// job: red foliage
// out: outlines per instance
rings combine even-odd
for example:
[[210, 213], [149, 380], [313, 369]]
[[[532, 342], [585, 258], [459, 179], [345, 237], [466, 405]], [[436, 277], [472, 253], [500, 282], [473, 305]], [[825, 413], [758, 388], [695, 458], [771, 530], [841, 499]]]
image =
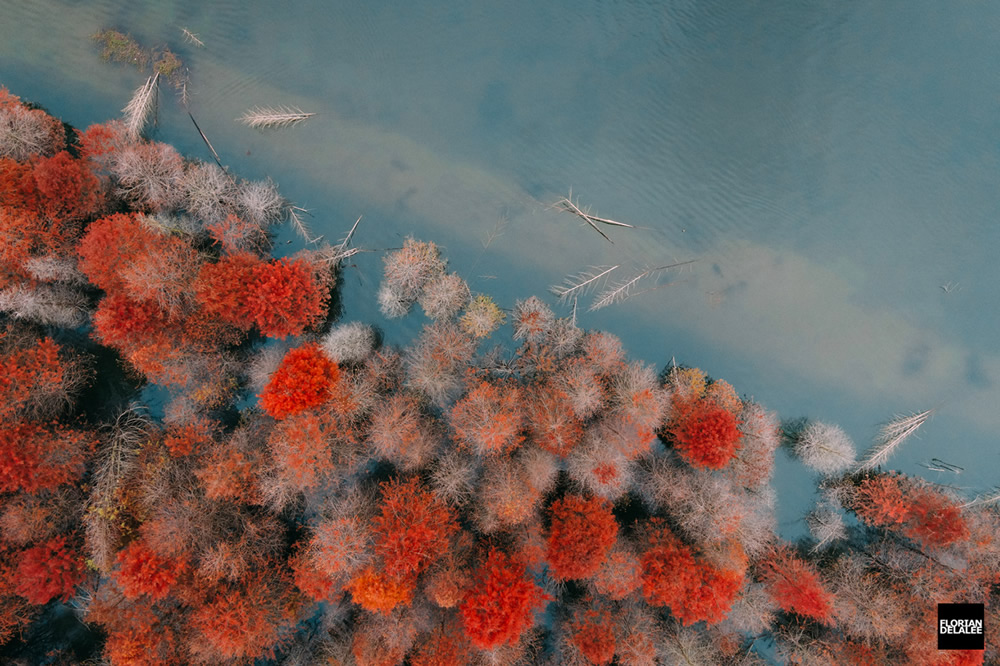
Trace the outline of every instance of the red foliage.
[[574, 413], [572, 403], [568, 394], [549, 382], [533, 391], [527, 410], [527, 422], [532, 441], [545, 450], [563, 457], [579, 444], [583, 437], [583, 423]]
[[206, 311], [228, 323], [244, 330], [250, 329], [253, 325], [253, 312], [249, 304], [249, 297], [256, 269], [264, 263], [261, 259], [251, 253], [241, 252], [222, 257], [218, 262], [203, 265], [195, 282], [194, 289], [196, 298]]
[[288, 352], [260, 395], [260, 406], [276, 419], [283, 419], [324, 403], [331, 398], [332, 392], [340, 380], [340, 371], [338, 365], [327, 358], [316, 343], [307, 343]]
[[363, 570], [353, 577], [345, 588], [352, 593], [353, 601], [367, 610], [387, 615], [399, 605], [409, 605], [412, 601], [415, 588], [415, 579], [407, 577], [403, 578], [391, 577], [382, 572], [369, 567]]
[[248, 660], [273, 657], [274, 649], [288, 634], [294, 622], [288, 596], [289, 591], [284, 580], [276, 577], [271, 567], [264, 567], [240, 583], [220, 588], [207, 603], [191, 613], [190, 624], [196, 633], [192, 646], [193, 651], [206, 651], [217, 664], [221, 659]]
[[641, 557], [643, 592], [648, 602], [655, 606], [670, 606], [673, 615], [686, 626], [703, 620], [711, 625], [724, 619], [744, 582], [743, 571], [720, 569], [705, 562], [697, 560], [690, 548], [685, 545], [658, 519], [652, 519], [648, 537], [648, 547]]
[[890, 474], [883, 474], [864, 479], [859, 485], [855, 494], [854, 509], [859, 518], [864, 522], [875, 527], [882, 527], [900, 524], [908, 517], [908, 504], [904, 498], [903, 489], [898, 476]]
[[642, 585], [642, 571], [639, 557], [629, 550], [611, 550], [598, 572], [594, 576], [592, 582], [595, 591], [613, 600], [622, 600]]
[[135, 541], [117, 555], [118, 569], [115, 576], [126, 598], [134, 600], [147, 594], [153, 601], [166, 597], [177, 580], [188, 568], [186, 558], [168, 558], [159, 555], [141, 541]]
[[207, 449], [213, 442], [211, 424], [207, 422], [195, 422], [183, 426], [177, 425], [168, 428], [164, 437], [164, 444], [173, 457], [181, 457], [199, 453]]
[[156, 304], [149, 301], [137, 301], [119, 293], [112, 293], [101, 300], [93, 317], [95, 331], [104, 344], [124, 350], [136, 349], [145, 341], [159, 336], [171, 327], [170, 317]]
[[525, 417], [522, 407], [521, 391], [515, 384], [507, 383], [501, 384], [481, 381], [454, 406], [451, 412], [451, 423], [455, 431], [456, 438], [462, 446], [483, 455], [494, 455], [508, 453], [518, 447], [525, 438], [522, 431]]
[[830, 622], [833, 611], [832, 605], [833, 596], [824, 588], [818, 572], [812, 565], [796, 556], [787, 548], [779, 548], [761, 563], [761, 577], [771, 598], [781, 609], [823, 622]]
[[570, 640], [592, 664], [603, 666], [611, 663], [615, 653], [616, 643], [614, 628], [611, 615], [606, 609], [588, 608], [577, 613], [569, 624]]
[[319, 282], [315, 269], [302, 259], [290, 260], [283, 258], [260, 266], [255, 271], [249, 303], [256, 324], [264, 336], [281, 337], [301, 334], [305, 329], [319, 322], [326, 313], [326, 305], [329, 298], [329, 288]]
[[607, 502], [597, 498], [588, 499], [578, 495], [567, 495], [551, 505], [551, 522], [546, 555], [553, 575], [560, 580], [588, 578], [598, 571], [616, 540], [618, 525]]
[[99, 219], [89, 225], [86, 233], [77, 246], [77, 252], [80, 258], [78, 266], [91, 282], [105, 291], [122, 291], [126, 286], [121, 276], [123, 272], [146, 248], [157, 244], [158, 236], [138, 220], [136, 215], [116, 213]]
[[944, 494], [896, 474], [880, 474], [865, 479], [857, 486], [851, 507], [862, 521], [875, 527], [901, 527], [903, 534], [926, 547], [944, 547], [969, 537], [970, 531], [967, 522], [958, 506]]
[[268, 233], [258, 225], [251, 222], [247, 222], [230, 213], [224, 220], [217, 222], [206, 227], [215, 243], [221, 246], [228, 253], [233, 254], [250, 250], [262, 250], [268, 246]]
[[78, 132], [81, 156], [85, 159], [91, 160], [102, 164], [106, 162], [108, 157], [113, 156], [125, 142], [124, 129], [120, 123], [113, 121], [102, 124], [92, 124], [83, 132]]
[[735, 456], [741, 445], [740, 440], [739, 421], [731, 412], [716, 405], [710, 400], [677, 400], [674, 405], [675, 413], [667, 428], [679, 453], [686, 461], [695, 466], [711, 469], [720, 469], [726, 466]]
[[110, 600], [99, 596], [91, 606], [88, 619], [104, 626], [108, 633], [103, 655], [113, 664], [127, 664], [131, 666], [159, 666], [172, 663], [180, 663], [182, 659], [178, 652], [177, 633], [171, 625], [155, 612], [151, 605], [144, 603], [121, 603], [119, 598], [112, 607]]
[[418, 575], [447, 551], [450, 537], [459, 529], [452, 511], [431, 493], [423, 488], [417, 478], [406, 481], [393, 481], [382, 484], [382, 499], [379, 506], [379, 514], [373, 519], [374, 543], [375, 554], [382, 559], [382, 570], [389, 576], [398, 578]]
[[32, 604], [44, 604], [57, 597], [64, 601], [71, 597], [76, 586], [83, 578], [83, 563], [79, 554], [67, 548], [66, 537], [56, 537], [43, 544], [27, 549], [21, 554], [16, 571], [16, 593]]
[[476, 582], [466, 595], [459, 610], [465, 632], [473, 645], [484, 650], [491, 650], [505, 644], [515, 644], [523, 633], [533, 625], [535, 611], [541, 609], [550, 598], [527, 574], [524, 564], [500, 551], [491, 549], [486, 560], [475, 573]]
[[202, 268], [195, 285], [196, 298], [207, 310], [216, 314], [229, 323], [247, 329], [255, 324], [265, 336], [278, 337], [301, 334], [306, 328], [315, 324], [325, 315], [329, 292], [327, 287], [321, 284], [313, 267], [301, 259], [293, 260], [283, 259], [266, 263], [249, 253], [239, 252], [222, 258], [216, 264], [207, 264]]
[[468, 641], [461, 632], [461, 627], [453, 626], [454, 622], [447, 624], [442, 623], [436, 627], [421, 640], [409, 658], [410, 666], [465, 666], [473, 662], [474, 653]]
[[66, 428], [57, 424], [51, 426], [38, 423], [28, 422], [12, 425], [0, 425], [0, 493], [21, 490], [31, 493], [55, 488], [60, 485], [76, 481], [83, 475], [85, 462], [96, 444], [94, 437], [87, 432]]
[[939, 492], [926, 488], [916, 488], [908, 496], [908, 515], [903, 531], [905, 535], [925, 546], [936, 547], [944, 547], [969, 537], [968, 525], [959, 508], [948, 498]]
[[289, 563], [292, 569], [295, 584], [306, 596], [315, 601], [322, 601], [330, 599], [340, 591], [340, 587], [335, 580], [323, 572], [318, 570], [308, 552], [301, 550], [290, 558]]
[[259, 456], [251, 451], [246, 451], [224, 444], [219, 444], [210, 449], [195, 473], [203, 487], [207, 498], [218, 500], [229, 500], [251, 503], [257, 502], [258, 496], [255, 486], [257, 469], [259, 465]]
[[38, 205], [37, 187], [34, 180], [32, 166], [27, 163], [21, 163], [9, 158], [0, 158], [0, 201], [3, 205], [12, 209], [36, 212]]
[[[60, 347], [51, 338], [47, 337], [28, 347], [17, 347], [0, 356], [0, 419], [9, 419], [40, 406], [37, 402], [44, 401], [44, 396], [61, 392], [66, 381], [68, 368], [59, 357]], [[0, 333], [0, 342], [5, 335]]]
[[99, 181], [85, 162], [75, 159], [67, 151], [62, 151], [49, 158], [39, 158], [34, 165], [34, 177], [39, 197], [39, 209], [46, 217], [64, 220], [78, 220], [91, 216], [99, 210], [103, 199]]
[[305, 412], [288, 417], [273, 430], [268, 441], [273, 457], [284, 472], [286, 479], [292, 482], [300, 491], [317, 487], [325, 476], [335, 470], [329, 442], [330, 425], [319, 415], [314, 412]]

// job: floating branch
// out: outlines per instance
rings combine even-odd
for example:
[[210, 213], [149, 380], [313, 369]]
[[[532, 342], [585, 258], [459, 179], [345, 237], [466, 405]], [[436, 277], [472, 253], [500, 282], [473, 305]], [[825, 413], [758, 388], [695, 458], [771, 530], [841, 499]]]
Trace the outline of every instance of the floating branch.
[[569, 196], [561, 199], [554, 203], [551, 207], [573, 214], [586, 222], [604, 238], [613, 244], [613, 241], [598, 227], [598, 223], [612, 226], [616, 226], [630, 228], [636, 228], [632, 225], [605, 218], [596, 216], [589, 213], [589, 209], [584, 209], [572, 200], [572, 189]]
[[322, 239], [323, 235], [312, 237], [310, 231], [300, 215], [310, 213], [307, 209], [293, 205], [289, 205], [287, 209], [287, 213], [289, 221], [298, 234], [308, 243], [315, 243]]
[[626, 300], [637, 294], [647, 291], [653, 287], [637, 292], [633, 291], [640, 282], [657, 279], [667, 270], [693, 263], [698, 260], [690, 260], [648, 269], [630, 278], [614, 284], [598, 294], [588, 311], [594, 311]]
[[620, 266], [616, 265], [607, 268], [603, 266], [593, 267], [574, 276], [566, 276], [563, 285], [554, 285], [549, 288], [550, 292], [556, 296], [560, 303], [566, 303], [573, 298], [575, 308], [575, 299], [592, 291], [607, 280], [608, 275]]
[[359, 216], [349, 232], [339, 245], [326, 247], [322, 251], [322, 260], [329, 264], [336, 264], [361, 252], [366, 251], [359, 248], [350, 248], [349, 245], [363, 216]]
[[911, 435], [934, 413], [935, 409], [931, 409], [908, 416], [898, 417], [883, 426], [880, 430], [873, 445], [858, 466], [858, 470], [870, 470], [885, 463], [899, 445]]
[[306, 113], [295, 107], [255, 107], [244, 114], [238, 120], [248, 126], [258, 129], [288, 127], [315, 115], [315, 113]]
[[205, 46], [204, 42], [198, 38], [198, 36], [193, 33], [186, 28], [182, 27], [181, 30], [185, 37], [187, 41], [196, 45], [200, 47], [204, 48]]
[[147, 82], [136, 90], [127, 106], [122, 110], [124, 115], [124, 123], [127, 133], [133, 140], [138, 139], [156, 105], [156, 95], [159, 72], [147, 79]]

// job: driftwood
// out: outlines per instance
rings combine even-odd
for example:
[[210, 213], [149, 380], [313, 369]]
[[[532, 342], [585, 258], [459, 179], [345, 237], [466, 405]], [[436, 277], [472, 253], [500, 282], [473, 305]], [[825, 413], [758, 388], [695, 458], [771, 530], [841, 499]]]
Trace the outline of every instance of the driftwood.
[[561, 198], [549, 207], [570, 213], [583, 220], [609, 242], [613, 243], [609, 236], [597, 226], [600, 224], [629, 228], [636, 228], [632, 225], [614, 220], [597, 216], [590, 214], [589, 209], [582, 208], [572, 200], [572, 189], [568, 197]]

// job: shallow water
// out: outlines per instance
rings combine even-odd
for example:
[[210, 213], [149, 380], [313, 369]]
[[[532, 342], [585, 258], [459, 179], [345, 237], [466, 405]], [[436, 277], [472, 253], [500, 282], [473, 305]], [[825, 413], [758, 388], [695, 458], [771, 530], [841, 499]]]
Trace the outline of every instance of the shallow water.
[[[88, 37], [102, 27], [117, 27], [147, 44], [169, 44], [191, 68], [192, 111], [226, 163], [246, 177], [272, 177], [288, 197], [313, 211], [313, 230], [337, 239], [363, 214], [357, 242], [366, 248], [396, 247], [407, 234], [442, 244], [453, 268], [507, 307], [591, 265], [646, 267], [697, 258], [697, 263], [663, 280], [672, 284], [592, 314], [581, 301], [579, 323], [619, 334], [632, 355], [661, 367], [673, 358], [723, 378], [786, 418], [803, 416], [841, 424], [862, 448], [893, 413], [940, 409], [890, 463], [899, 469], [977, 493], [1000, 483], [1000, 324], [997, 293], [1000, 202], [996, 103], [1000, 80], [994, 57], [1000, 6], [989, 3], [774, 1], [503, 3], [495, 7], [451, 7], [455, 3], [97, 2], [4, 0], [0, 25], [0, 83], [80, 128], [116, 115], [144, 78], [132, 68], [102, 63]], [[382, 324], [390, 341], [402, 342], [422, 325], [419, 316], [387, 323], [373, 303], [381, 265], [378, 254], [364, 254], [346, 275], [345, 317]], [[778, 465], [782, 532], [800, 534], [811, 482], [799, 464], [784, 460]], [[210, 158], [193, 127], [165, 87], [155, 136], [192, 156]], [[318, 116], [291, 130], [258, 133], [233, 122], [246, 108], [290, 103]], [[596, 213], [641, 227], [610, 230], [612, 245], [570, 216], [547, 208], [570, 191]], [[935, 456], [966, 469], [961, 475], [930, 472], [919, 465]], [[201, 37], [204, 49], [183, 41], [182, 26]]]

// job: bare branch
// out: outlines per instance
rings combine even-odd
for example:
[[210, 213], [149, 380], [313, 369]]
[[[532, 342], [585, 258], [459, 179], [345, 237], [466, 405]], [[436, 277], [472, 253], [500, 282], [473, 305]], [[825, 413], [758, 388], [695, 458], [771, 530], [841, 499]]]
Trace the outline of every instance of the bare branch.
[[651, 288], [636, 292], [632, 291], [642, 280], [656, 280], [667, 270], [693, 263], [698, 260], [685, 261], [657, 267], [645, 270], [630, 278], [619, 282], [607, 288], [599, 294], [588, 310], [593, 311], [624, 301], [639, 293], [643, 293]]
[[926, 420], [934, 413], [935, 409], [930, 409], [925, 411], [907, 416], [898, 417], [883, 426], [880, 430], [873, 445], [858, 466], [857, 470], [870, 470], [885, 463], [903, 441], [919, 429]]
[[572, 200], [572, 189], [568, 197], [562, 198], [549, 207], [554, 208], [574, 215], [585, 221], [592, 228], [608, 241], [614, 243], [597, 225], [598, 223], [612, 226], [616, 226], [630, 228], [636, 228], [632, 225], [605, 218], [596, 216], [589, 213], [589, 209], [581, 208], [577, 203]]
[[123, 110], [125, 127], [128, 134], [133, 140], [138, 139], [156, 104], [156, 93], [159, 73], [157, 73], [147, 79], [146, 83], [136, 90], [127, 106]]
[[182, 26], [181, 30], [184, 35], [186, 40], [200, 47], [204, 48], [205, 46], [204, 42], [198, 38], [198, 36], [186, 28]]
[[601, 266], [593, 267], [574, 276], [566, 276], [563, 285], [554, 285], [550, 287], [550, 292], [556, 296], [560, 302], [564, 303], [591, 292], [606, 280], [608, 275], [620, 266], [616, 265], [609, 268]]

